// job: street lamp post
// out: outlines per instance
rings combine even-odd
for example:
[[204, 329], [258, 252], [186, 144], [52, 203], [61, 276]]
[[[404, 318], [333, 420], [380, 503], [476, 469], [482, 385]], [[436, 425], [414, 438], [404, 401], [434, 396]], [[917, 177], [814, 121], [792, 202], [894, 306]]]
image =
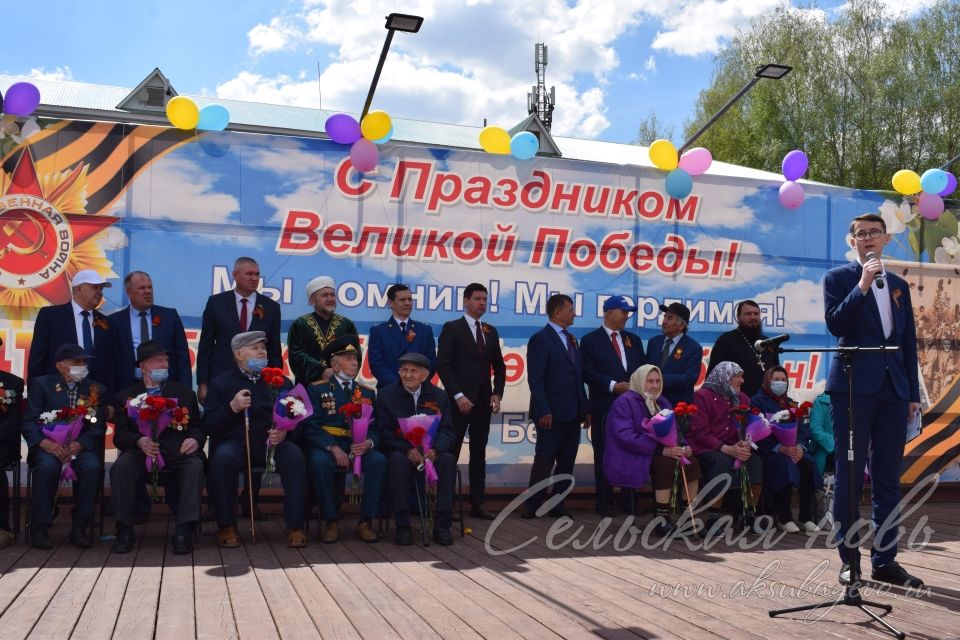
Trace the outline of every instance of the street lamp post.
[[395, 13], [391, 13], [386, 18], [385, 27], [388, 31], [371, 85], [368, 92], [361, 116], [361, 121], [368, 113], [392, 39], [395, 31], [410, 33], [417, 33], [423, 22], [423, 18], [418, 16]]

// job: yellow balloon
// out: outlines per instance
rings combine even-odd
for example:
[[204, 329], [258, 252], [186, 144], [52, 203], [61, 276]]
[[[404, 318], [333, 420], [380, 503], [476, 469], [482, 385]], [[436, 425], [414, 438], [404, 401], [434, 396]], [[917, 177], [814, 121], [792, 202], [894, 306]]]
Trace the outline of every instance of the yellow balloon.
[[896, 172], [892, 179], [892, 185], [897, 192], [903, 195], [910, 195], [918, 193], [922, 190], [920, 177], [915, 171], [903, 169]]
[[200, 116], [198, 106], [190, 98], [183, 96], [176, 96], [169, 101], [166, 106], [166, 113], [169, 121], [177, 128], [183, 130], [191, 130], [195, 129], [199, 121]]
[[387, 136], [392, 126], [392, 122], [390, 116], [384, 111], [378, 110], [368, 112], [361, 122], [361, 130], [363, 137], [371, 141], [379, 140]]
[[653, 142], [649, 148], [649, 156], [652, 163], [658, 168], [662, 170], [671, 171], [678, 167], [678, 153], [676, 147], [669, 141], [664, 139], [660, 139]]
[[479, 142], [482, 148], [489, 153], [500, 154], [509, 154], [511, 138], [508, 132], [501, 127], [492, 125], [484, 128], [480, 133], [479, 138]]

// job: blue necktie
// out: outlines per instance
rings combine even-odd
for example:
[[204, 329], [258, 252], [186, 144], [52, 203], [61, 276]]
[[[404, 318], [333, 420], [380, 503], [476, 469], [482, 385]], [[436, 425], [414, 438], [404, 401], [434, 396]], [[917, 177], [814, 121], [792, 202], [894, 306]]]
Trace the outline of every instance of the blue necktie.
[[80, 313], [83, 317], [82, 326], [82, 345], [84, 349], [88, 354], [92, 354], [93, 350], [93, 340], [92, 333], [89, 321], [90, 312], [85, 310]]

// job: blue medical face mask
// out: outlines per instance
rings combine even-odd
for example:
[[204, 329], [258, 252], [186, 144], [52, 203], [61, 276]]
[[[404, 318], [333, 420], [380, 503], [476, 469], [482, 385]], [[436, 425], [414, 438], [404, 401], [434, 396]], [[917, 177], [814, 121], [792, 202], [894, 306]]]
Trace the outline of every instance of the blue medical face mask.
[[169, 376], [169, 369], [155, 369], [150, 372], [150, 376], [156, 383], [160, 384], [168, 380]]
[[266, 358], [248, 358], [246, 364], [248, 369], [253, 372], [258, 373], [268, 366], [268, 362]]
[[774, 394], [779, 396], [785, 394], [788, 388], [788, 381], [774, 381], [770, 383], [770, 389]]

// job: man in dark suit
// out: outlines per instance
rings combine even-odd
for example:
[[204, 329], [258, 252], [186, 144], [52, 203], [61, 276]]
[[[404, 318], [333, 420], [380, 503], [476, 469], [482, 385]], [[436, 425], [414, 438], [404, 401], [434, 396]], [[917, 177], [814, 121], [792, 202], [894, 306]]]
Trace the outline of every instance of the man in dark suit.
[[413, 306], [412, 292], [406, 284], [394, 284], [387, 291], [388, 303], [393, 313], [386, 322], [375, 325], [370, 329], [368, 355], [371, 370], [377, 381], [377, 390], [398, 382], [399, 356], [408, 353], [420, 353], [427, 357], [430, 367], [428, 379], [432, 378], [436, 368], [436, 349], [432, 327], [428, 323], [416, 322], [410, 317]]
[[768, 338], [762, 331], [762, 319], [760, 305], [752, 300], [744, 300], [737, 303], [735, 309], [737, 327], [719, 336], [712, 347], [708, 364], [708, 375], [718, 363], [725, 361], [735, 362], [743, 369], [744, 381], [741, 390], [750, 398], [761, 389], [763, 378], [767, 369], [780, 364], [778, 351], [773, 347], [768, 347], [759, 352], [755, 351], [754, 342]]
[[256, 261], [248, 256], [236, 259], [232, 274], [236, 284], [235, 289], [210, 296], [204, 309], [197, 358], [197, 373], [198, 395], [200, 402], [204, 402], [209, 382], [221, 373], [233, 369], [234, 363], [231, 341], [236, 334], [251, 331], [263, 331], [266, 336], [268, 366], [283, 368], [280, 338], [281, 310], [279, 304], [268, 297], [257, 292], [260, 282], [260, 270]]
[[[428, 381], [430, 362], [420, 353], [408, 353], [400, 356], [399, 382], [382, 390], [377, 399], [377, 410], [381, 448], [388, 458], [388, 482], [391, 490], [397, 528], [396, 545], [408, 545], [412, 543], [409, 506], [410, 495], [409, 491], [411, 470], [420, 468], [426, 458], [434, 462], [438, 476], [436, 509], [433, 536], [434, 541], [442, 545], [450, 545], [454, 543], [450, 531], [452, 516], [456, 459], [453, 453], [457, 441], [450, 418], [452, 411], [445, 393]], [[406, 418], [418, 414], [441, 415], [436, 437], [425, 454], [405, 439], [401, 433], [398, 418]]]
[[[898, 530], [896, 524], [900, 494], [900, 475], [908, 421], [920, 411], [917, 345], [909, 285], [901, 277], [885, 272], [879, 257], [890, 238], [882, 218], [874, 213], [856, 216], [850, 225], [848, 243], [857, 250], [857, 260], [826, 272], [823, 285], [826, 323], [831, 333], [839, 338], [840, 347], [896, 346], [898, 351], [857, 354], [852, 360], [854, 432], [854, 497], [861, 494], [867, 457], [869, 450], [874, 521], [878, 529], [871, 553], [872, 579], [916, 588], [923, 585], [923, 581], [909, 574], [896, 562]], [[849, 521], [848, 498], [851, 488], [848, 482], [849, 379], [839, 358], [833, 358], [826, 383], [835, 429], [836, 485], [834, 499], [834, 516], [839, 525], [838, 540], [844, 537], [851, 526], [861, 526]], [[838, 548], [843, 563], [840, 576], [841, 583], [850, 580], [850, 564], [859, 565], [859, 535], [850, 551], [844, 542]]]
[[[177, 501], [174, 510], [177, 519], [171, 546], [175, 554], [186, 554], [192, 552], [192, 535], [195, 524], [199, 520], [201, 499], [204, 486], [205, 458], [202, 451], [206, 438], [200, 424], [200, 415], [195, 394], [190, 386], [169, 379], [169, 353], [161, 342], [151, 339], [138, 344], [136, 363], [142, 372], [142, 380], [126, 388], [118, 395], [115, 428], [113, 441], [120, 453], [110, 470], [113, 510], [117, 533], [112, 552], [122, 554], [131, 551], [135, 542], [133, 513], [136, 487], [143, 487], [147, 457], [162, 457], [164, 468], [171, 470], [175, 476]], [[180, 409], [156, 441], [141, 432], [136, 421], [130, 418], [125, 408], [130, 400], [142, 395], [174, 399]]]
[[667, 306], [660, 304], [660, 310], [664, 313], [661, 328], [662, 334], [654, 337], [648, 342], [647, 355], [647, 362], [658, 366], [661, 371], [663, 386], [662, 394], [675, 406], [679, 402], [694, 403], [694, 388], [699, 378], [702, 366], [703, 350], [702, 346], [687, 334], [691, 310], [679, 302], [674, 302]]
[[[90, 356], [79, 345], [67, 343], [58, 348], [54, 355], [56, 373], [31, 379], [29, 390], [29, 407], [21, 429], [29, 448], [28, 463], [32, 477], [31, 520], [31, 544], [40, 550], [53, 548], [48, 533], [52, 519], [55, 495], [61, 482], [62, 466], [69, 462], [77, 478], [76, 502], [72, 514], [73, 519], [69, 540], [75, 547], [86, 548], [93, 544], [87, 529], [94, 516], [95, 503], [100, 477], [103, 472], [102, 452], [106, 430], [106, 387], [88, 378]], [[43, 433], [43, 428], [57, 423], [55, 413], [66, 408], [77, 409], [83, 424], [79, 436], [62, 446]]]
[[[498, 413], [504, 390], [506, 369], [495, 327], [480, 320], [487, 308], [488, 290], [480, 283], [472, 283], [465, 288], [463, 296], [464, 316], [443, 325], [438, 342], [437, 371], [454, 409], [451, 419], [457, 436], [454, 456], [458, 460], [465, 435], [469, 432], [469, 479], [472, 517], [491, 520], [495, 517], [484, 507], [486, 463], [486, 449], [489, 437], [491, 412]], [[493, 383], [491, 387], [491, 368], [493, 372]]]
[[[7, 465], [20, 464], [21, 455], [20, 450], [21, 443], [20, 432], [23, 414], [22, 409], [24, 382], [20, 377], [5, 371], [0, 371], [0, 549], [14, 543], [16, 536], [10, 524], [8, 485], [5, 469]], [[0, 339], [0, 346], [4, 345], [2, 339]]]
[[182, 321], [176, 309], [155, 305], [152, 281], [149, 275], [142, 271], [133, 271], [124, 278], [124, 285], [130, 304], [108, 317], [111, 350], [114, 360], [114, 378], [110, 388], [118, 391], [126, 389], [141, 379], [140, 372], [137, 366], [137, 348], [141, 343], [152, 339], [161, 342], [168, 354], [169, 381], [192, 387], [193, 381], [188, 346]]
[[628, 317], [638, 309], [622, 296], [611, 296], [603, 302], [603, 326], [583, 336], [581, 347], [583, 375], [590, 391], [591, 443], [593, 448], [596, 501], [596, 510], [603, 515], [612, 515], [612, 489], [604, 477], [603, 466], [606, 416], [616, 397], [628, 390], [630, 375], [646, 362], [642, 341], [638, 335], [624, 330]]
[[[547, 301], [548, 324], [529, 339], [527, 351], [528, 372], [527, 376], [530, 393], [530, 416], [536, 427], [537, 439], [529, 486], [534, 487], [554, 474], [572, 474], [580, 442], [581, 423], [586, 429], [591, 424], [581, 365], [581, 352], [574, 337], [567, 329], [573, 324], [575, 312], [572, 299], [564, 294], [554, 294]], [[536, 517], [546, 491], [541, 489], [528, 498], [522, 515], [524, 519]], [[553, 484], [553, 495], [563, 494], [573, 481], [562, 481]], [[562, 500], [551, 509], [550, 514], [556, 517], [566, 515]]]
[[109, 321], [105, 315], [96, 310], [103, 298], [103, 289], [113, 286], [95, 271], [87, 268], [76, 273], [71, 284], [72, 301], [68, 303], [41, 308], [37, 316], [31, 343], [28, 365], [28, 380], [31, 387], [33, 379], [40, 376], [57, 374], [57, 361], [55, 355], [58, 349], [65, 344], [79, 344], [93, 358], [89, 365], [91, 378], [99, 383], [109, 386], [112, 376], [112, 361], [108, 335]]

